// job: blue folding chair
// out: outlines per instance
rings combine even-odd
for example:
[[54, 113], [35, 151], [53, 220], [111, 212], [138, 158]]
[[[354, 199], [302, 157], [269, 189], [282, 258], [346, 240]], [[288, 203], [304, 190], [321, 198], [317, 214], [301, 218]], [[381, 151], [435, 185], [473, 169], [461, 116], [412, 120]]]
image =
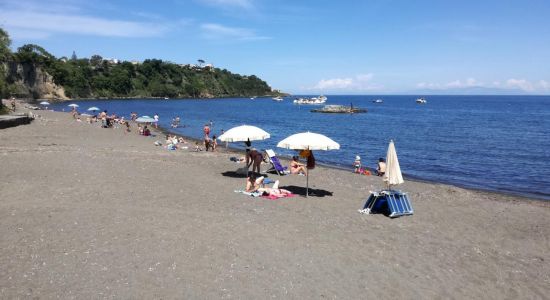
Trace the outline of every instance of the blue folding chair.
[[287, 167], [283, 167], [275, 153], [272, 149], [267, 149], [265, 151], [268, 157], [269, 161], [272, 165], [272, 167], [268, 170], [265, 172], [275, 172], [279, 175], [282, 176], [290, 173], [291, 172], [287, 170]]

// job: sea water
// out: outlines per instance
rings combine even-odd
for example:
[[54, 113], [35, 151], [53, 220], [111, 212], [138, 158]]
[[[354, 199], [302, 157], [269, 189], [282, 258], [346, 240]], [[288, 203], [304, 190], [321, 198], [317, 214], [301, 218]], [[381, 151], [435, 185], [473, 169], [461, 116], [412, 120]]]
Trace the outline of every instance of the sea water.
[[[401, 168], [404, 174], [415, 178], [480, 189], [525, 195], [542, 199], [550, 199], [550, 96], [428, 96], [426, 105], [415, 103], [416, 96], [329, 96], [326, 104], [340, 104], [369, 109], [367, 114], [325, 114], [309, 112], [317, 106], [292, 104], [292, 96], [279, 103], [268, 98], [191, 99], [93, 100], [70, 102], [80, 104], [79, 111], [84, 113], [87, 107], [95, 106], [129, 118], [129, 114], [134, 111], [140, 115], [160, 115], [160, 127], [169, 128], [173, 117], [180, 116], [180, 127], [171, 130], [175, 133], [201, 139], [203, 125], [212, 123], [212, 134], [219, 136], [221, 131], [243, 124], [258, 126], [271, 134], [271, 139], [252, 143], [257, 149], [273, 149], [281, 155], [294, 155], [294, 151], [275, 147], [279, 141], [292, 134], [309, 131], [326, 135], [341, 145], [340, 150], [314, 152], [317, 161], [351, 170], [356, 155], [360, 155], [363, 166], [374, 168], [379, 157], [385, 157], [389, 141], [394, 140]], [[68, 103], [52, 105], [54, 109], [69, 111]], [[371, 101], [378, 98], [383, 99], [383, 103], [377, 104]], [[232, 146], [243, 147], [242, 142]]]

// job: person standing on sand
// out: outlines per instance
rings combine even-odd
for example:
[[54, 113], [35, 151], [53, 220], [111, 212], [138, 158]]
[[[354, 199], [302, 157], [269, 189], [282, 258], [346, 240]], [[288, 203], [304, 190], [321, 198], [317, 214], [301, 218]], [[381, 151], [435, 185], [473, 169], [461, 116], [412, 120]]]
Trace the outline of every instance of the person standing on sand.
[[254, 148], [252, 148], [248, 153], [247, 158], [248, 156], [247, 163], [247, 170], [252, 164], [252, 173], [257, 172], [255, 173], [260, 174], [260, 165], [263, 160], [263, 155], [258, 151]]
[[16, 108], [16, 102], [14, 98], [12, 98], [11, 103], [11, 107], [13, 112], [15, 112]]
[[216, 139], [217, 139], [216, 135], [213, 135], [212, 139], [210, 143], [210, 145], [212, 152], [215, 152], [217, 147], [217, 143]]
[[160, 115], [156, 114], [154, 116], [155, 124], [155, 128], [158, 128], [159, 116]]

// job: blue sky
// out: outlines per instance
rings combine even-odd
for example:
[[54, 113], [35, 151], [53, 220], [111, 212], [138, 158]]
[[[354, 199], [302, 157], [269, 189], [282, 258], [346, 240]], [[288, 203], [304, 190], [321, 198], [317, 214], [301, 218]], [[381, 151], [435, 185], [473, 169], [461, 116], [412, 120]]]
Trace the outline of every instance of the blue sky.
[[139, 60], [155, 58], [181, 63], [196, 63], [197, 59], [202, 59], [218, 67], [246, 75], [254, 74], [265, 80], [274, 88], [296, 94], [341, 94], [458, 93], [481, 89], [497, 93], [511, 93], [550, 94], [550, 0], [523, 1], [491, 0], [436, 1], [384, 0], [361, 1], [211, 0], [120, 1], [88, 0], [43, 1], [35, 0], [0, 0], [0, 25], [10, 33], [14, 49], [26, 43], [39, 44], [58, 57], [71, 55], [73, 50], [81, 57], [89, 57], [94, 54], [125, 60]]

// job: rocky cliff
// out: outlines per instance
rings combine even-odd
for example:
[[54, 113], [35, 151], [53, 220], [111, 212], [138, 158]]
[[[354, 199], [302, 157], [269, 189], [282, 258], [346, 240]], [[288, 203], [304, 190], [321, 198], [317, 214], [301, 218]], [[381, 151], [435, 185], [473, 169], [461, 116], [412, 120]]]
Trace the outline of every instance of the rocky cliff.
[[8, 62], [3, 66], [6, 73], [6, 82], [12, 86], [12, 95], [21, 98], [60, 100], [65, 100], [69, 98], [65, 95], [64, 88], [54, 83], [53, 77], [42, 69], [41, 67], [31, 63]]

